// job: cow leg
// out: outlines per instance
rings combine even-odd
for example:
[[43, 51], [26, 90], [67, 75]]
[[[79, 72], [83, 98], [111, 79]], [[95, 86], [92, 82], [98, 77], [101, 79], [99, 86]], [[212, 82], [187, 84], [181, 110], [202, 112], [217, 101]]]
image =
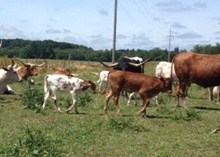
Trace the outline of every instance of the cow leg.
[[147, 100], [146, 96], [142, 96], [141, 94], [141, 97], [143, 101], [142, 109], [139, 111], [139, 115], [143, 117], [147, 116], [146, 115], [146, 109], [147, 107], [150, 103], [148, 99]]
[[15, 91], [8, 85], [6, 85], [6, 92], [7, 90], [6, 94], [15, 94]]
[[104, 113], [107, 114], [108, 106], [108, 105], [110, 98], [113, 96], [112, 89], [107, 96], [105, 98], [104, 109]]
[[48, 99], [50, 95], [49, 91], [47, 91], [44, 96], [44, 101], [42, 107], [42, 109], [44, 109], [48, 100]]
[[120, 111], [118, 100], [119, 102], [119, 97], [120, 93], [115, 93], [113, 97], [113, 100], [116, 107], [117, 113], [117, 115], [122, 115], [121, 110]]
[[159, 108], [159, 105], [160, 93], [159, 94], [155, 96], [155, 103], [158, 108]]
[[208, 90], [209, 98], [208, 96], [209, 101], [213, 101], [213, 87], [209, 87], [207, 88]]
[[52, 99], [54, 100], [54, 103], [57, 108], [58, 111], [61, 112], [61, 110], [59, 106], [57, 98], [56, 93], [53, 93]]
[[76, 98], [76, 93], [72, 92], [71, 91], [72, 101], [72, 105], [67, 109], [67, 113], [69, 113], [69, 111], [70, 111], [74, 108], [76, 114], [78, 114], [79, 113], [76, 105], [76, 101], [77, 97]]

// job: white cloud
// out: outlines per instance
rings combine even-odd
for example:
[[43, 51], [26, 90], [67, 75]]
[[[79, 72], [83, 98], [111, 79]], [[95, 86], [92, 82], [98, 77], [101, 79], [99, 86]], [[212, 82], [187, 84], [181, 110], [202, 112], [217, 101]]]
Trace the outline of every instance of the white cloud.
[[194, 32], [186, 32], [177, 36], [176, 37], [180, 39], [198, 39], [202, 38], [202, 35]]
[[159, 2], [155, 5], [162, 11], [163, 11], [171, 13], [175, 13], [187, 11], [191, 11], [192, 9], [193, 8], [187, 5], [184, 5], [181, 1], [171, 0], [173, 1]]

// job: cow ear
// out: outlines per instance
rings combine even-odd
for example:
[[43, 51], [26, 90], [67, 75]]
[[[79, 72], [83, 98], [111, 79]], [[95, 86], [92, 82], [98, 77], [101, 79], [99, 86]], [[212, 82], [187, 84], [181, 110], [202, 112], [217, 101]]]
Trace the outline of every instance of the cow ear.
[[6, 71], [9, 71], [9, 69], [5, 67], [2, 68]]

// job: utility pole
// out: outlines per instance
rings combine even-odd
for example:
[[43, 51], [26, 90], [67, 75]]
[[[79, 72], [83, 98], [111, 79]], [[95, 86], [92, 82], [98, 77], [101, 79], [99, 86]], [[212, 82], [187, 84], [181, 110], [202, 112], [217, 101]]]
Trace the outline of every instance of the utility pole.
[[117, 0], [115, 0], [114, 7], [114, 21], [113, 36], [113, 41], [112, 56], [112, 63], [116, 62], [115, 61], [115, 56], [116, 42], [116, 34], [117, 20]]
[[170, 58], [171, 48], [171, 42], [172, 32], [170, 28], [169, 35], [169, 41], [168, 54], [168, 62], [170, 62]]

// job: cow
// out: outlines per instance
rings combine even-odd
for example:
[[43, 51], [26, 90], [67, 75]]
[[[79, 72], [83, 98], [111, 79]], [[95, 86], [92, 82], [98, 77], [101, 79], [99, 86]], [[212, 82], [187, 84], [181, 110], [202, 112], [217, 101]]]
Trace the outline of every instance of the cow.
[[61, 91], [65, 92], [69, 92], [72, 97], [72, 105], [68, 108], [66, 112], [69, 113], [73, 108], [76, 114], [78, 114], [79, 113], [76, 105], [78, 95], [83, 91], [87, 90], [89, 88], [95, 93], [96, 88], [96, 84], [94, 82], [90, 81], [85, 81], [79, 78], [71, 76], [69, 76], [61, 74], [53, 74], [51, 75], [46, 75], [44, 79], [44, 93], [45, 91], [44, 97], [44, 101], [42, 107], [42, 109], [44, 109], [48, 100], [48, 99], [51, 95], [52, 99], [53, 99], [58, 111], [61, 112], [61, 110], [58, 104], [57, 95], [57, 93]]
[[38, 74], [37, 66], [38, 67], [42, 67], [45, 63], [40, 64], [26, 63], [25, 63], [21, 60], [17, 58], [15, 59], [17, 60], [24, 65], [22, 66], [17, 67], [16, 71], [17, 71], [20, 76], [21, 76], [23, 80], [26, 80], [31, 79], [30, 81], [33, 82], [33, 80], [30, 78], [33, 76], [37, 76]]
[[[149, 59], [150, 61], [150, 58], [144, 61], [143, 60], [142, 58], [136, 56], [134, 57], [130, 57], [124, 56], [121, 61], [109, 65], [102, 62], [99, 62], [103, 65], [107, 67], [110, 67], [114, 69], [112, 70], [117, 70], [128, 71], [136, 73], [144, 73], [144, 65]], [[127, 104], [129, 105], [132, 97], [134, 94], [135, 93], [131, 93], [131, 96], [130, 94], [128, 102]], [[128, 97], [127, 94], [128, 93], [125, 93], [126, 97]]]
[[[163, 77], [164, 78], [170, 78], [171, 76], [171, 64], [173, 63], [165, 61], [162, 61], [158, 63], [155, 69], [155, 76], [159, 78]], [[173, 82], [177, 82], [178, 81], [176, 77], [175, 71], [173, 69], [172, 71], [172, 78]], [[159, 94], [155, 97], [156, 103], [156, 105], [159, 106]]]
[[12, 64], [7, 67], [2, 67], [4, 68], [0, 69], [0, 94], [10, 94], [12, 90], [8, 84], [16, 83], [17, 82], [21, 82], [22, 80], [21, 76], [18, 73], [15, 68], [16, 64], [15, 64], [14, 60], [11, 59]]
[[[101, 71], [99, 75], [99, 79], [98, 79], [97, 83], [99, 87], [99, 93], [104, 94], [106, 94], [106, 91], [108, 87], [108, 78], [107, 80], [109, 72], [110, 71], [104, 71], [106, 70], [102, 71]], [[133, 92], [134, 93], [130, 93], [128, 98], [127, 105], [128, 106], [130, 106], [131, 102], [132, 99], [135, 93]], [[135, 101], [135, 104], [137, 104], [137, 101]]]
[[102, 62], [99, 62], [103, 65], [107, 67], [110, 67], [114, 69], [114, 70], [118, 70], [127, 71], [138, 73], [144, 73], [144, 63], [146, 63], [150, 58], [144, 61], [143, 60], [142, 58], [138, 57], [130, 57], [124, 56], [121, 61], [114, 63], [109, 65]]
[[134, 73], [126, 71], [122, 71], [114, 70], [116, 71], [111, 71], [108, 76], [108, 82], [110, 86], [111, 90], [106, 96], [105, 98], [104, 109], [104, 113], [107, 114], [109, 100], [113, 97], [113, 100], [115, 105], [117, 109], [117, 114], [120, 115], [122, 114], [118, 104], [121, 90], [124, 90], [130, 92], [134, 92], [138, 93], [143, 101], [142, 109], [140, 110], [139, 115], [144, 116], [146, 116], [146, 107], [150, 104], [149, 100], [161, 92], [166, 92], [170, 93], [172, 89], [172, 79], [168, 78], [158, 78], [154, 76], [147, 75], [140, 73]]
[[79, 75], [78, 74], [74, 74], [67, 71], [65, 71], [61, 69], [57, 68], [59, 69], [57, 69], [52, 73], [55, 74], [59, 74], [66, 75], [71, 77], [75, 77]]
[[104, 94], [106, 93], [107, 86], [108, 82], [107, 84], [107, 79], [109, 72], [110, 71], [103, 70], [105, 71], [101, 71], [99, 74], [99, 79], [97, 80], [98, 88], [99, 93]]
[[[31, 77], [33, 76], [37, 76], [38, 74], [37, 66], [38, 67], [40, 67], [44, 65], [46, 63], [38, 64], [28, 63], [24, 63], [24, 62], [17, 58], [14, 58], [18, 61], [24, 65], [17, 67], [15, 66], [18, 66], [14, 63], [13, 67], [18, 74], [21, 78], [23, 81], [27, 81], [26, 80], [32, 83], [34, 83], [34, 82]], [[6, 85], [5, 92], [4, 90], [3, 95], [4, 93], [11, 94], [15, 94], [15, 91], [8, 85]], [[7, 66], [10, 67], [11, 67], [11, 65]]]
[[[177, 95], [178, 99], [177, 105], [180, 106], [186, 107], [185, 100], [186, 95], [185, 92], [187, 85], [188, 87], [193, 83], [194, 83], [201, 86], [206, 88], [220, 85], [220, 64], [219, 59], [220, 61], [220, 55], [196, 54], [198, 53], [192, 52], [184, 52], [175, 56], [172, 60], [172, 64], [174, 64], [174, 66], [175, 72], [179, 82]], [[180, 105], [180, 97], [182, 101]]]

